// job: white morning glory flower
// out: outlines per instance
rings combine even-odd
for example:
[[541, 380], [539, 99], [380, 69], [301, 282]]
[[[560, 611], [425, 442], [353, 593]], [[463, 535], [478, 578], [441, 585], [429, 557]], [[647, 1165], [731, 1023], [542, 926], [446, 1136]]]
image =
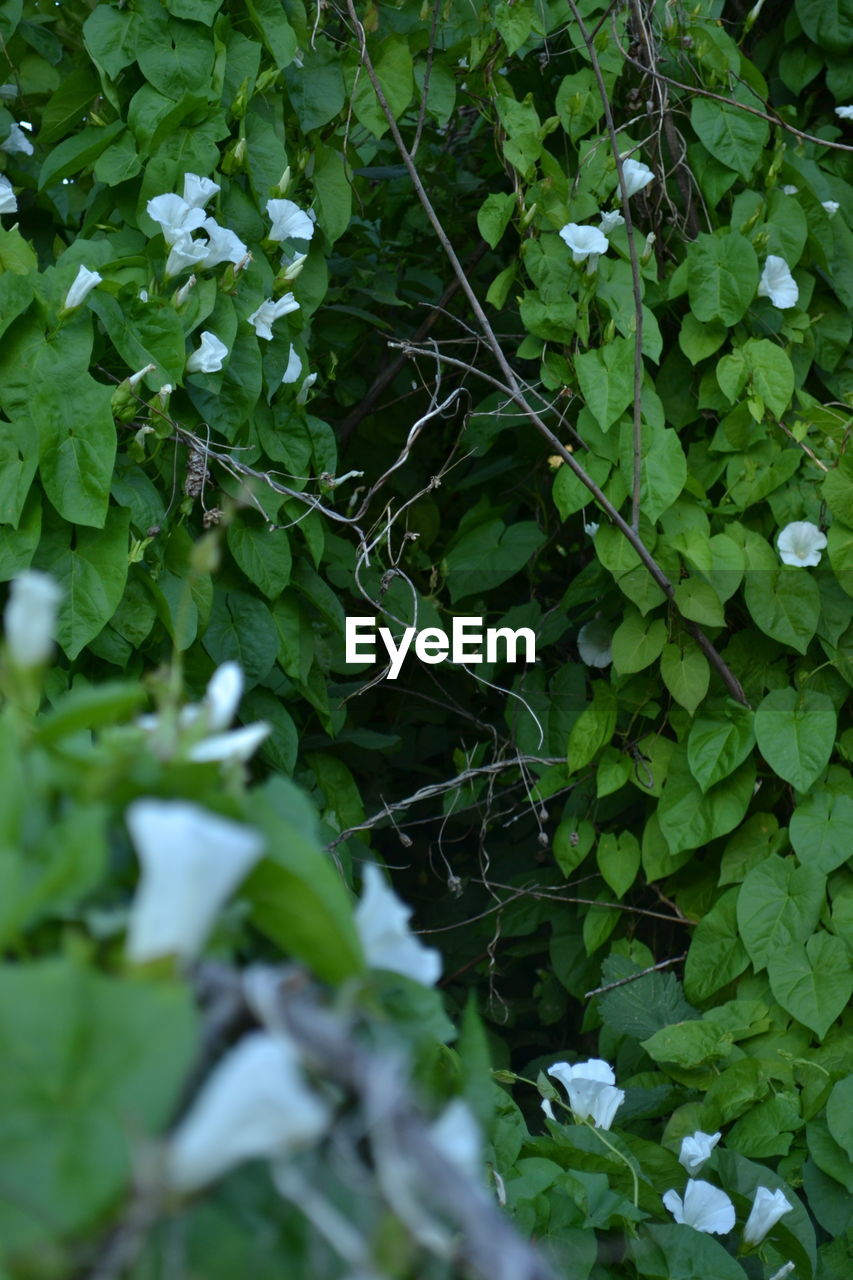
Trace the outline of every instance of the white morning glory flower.
[[271, 326], [275, 320], [300, 308], [292, 292], [288, 292], [276, 301], [269, 299], [264, 301], [248, 318], [248, 322], [254, 326], [257, 336], [269, 340], [273, 337]]
[[768, 297], [777, 308], [786, 309], [795, 306], [799, 295], [798, 287], [784, 259], [775, 255], [768, 255], [757, 289], [757, 297]]
[[828, 201], [821, 202], [823, 208], [827, 213], [829, 217], [833, 217], [840, 207], [840, 203], [829, 199]]
[[407, 924], [412, 912], [386, 884], [381, 872], [376, 864], [368, 863], [364, 866], [362, 896], [355, 910], [355, 922], [368, 966], [400, 973], [427, 986], [434, 985], [441, 973], [442, 962], [439, 951], [424, 946], [412, 933]]
[[330, 1112], [324, 1101], [307, 1087], [299, 1068], [297, 1050], [283, 1035], [257, 1031], [246, 1035], [218, 1062], [202, 1086], [191, 1107], [169, 1140], [166, 1156], [166, 1175], [169, 1188], [180, 1193], [190, 1193], [212, 1182], [233, 1167], [250, 1159], [283, 1157], [317, 1140], [327, 1127]]
[[167, 278], [179, 274], [188, 268], [204, 266], [209, 248], [209, 242], [202, 240], [194, 241], [188, 233], [182, 233], [172, 244], [166, 263], [165, 274]]
[[186, 204], [193, 208], [203, 208], [220, 189], [219, 185], [211, 180], [192, 173], [186, 173], [184, 177], [183, 198]]
[[63, 310], [71, 310], [81, 305], [91, 290], [97, 286], [103, 279], [97, 271], [91, 271], [82, 264], [78, 269], [77, 274], [66, 295], [63, 306]]
[[130, 389], [135, 389], [146, 375], [156, 369], [156, 365], [151, 362], [128, 377], [127, 382]]
[[154, 197], [147, 202], [146, 209], [149, 217], [161, 226], [162, 233], [167, 244], [173, 245], [183, 238], [188, 238], [192, 232], [202, 225], [206, 216], [203, 209], [191, 206], [186, 200], [174, 193], [168, 193]]
[[662, 1197], [665, 1207], [671, 1212], [677, 1223], [687, 1225], [699, 1231], [716, 1234], [726, 1234], [734, 1227], [736, 1215], [732, 1201], [726, 1193], [705, 1181], [690, 1179], [687, 1183], [683, 1199], [674, 1189], [666, 1192]]
[[303, 367], [301, 358], [292, 343], [289, 351], [288, 362], [281, 380], [283, 384], [295, 383], [299, 378]]
[[175, 304], [178, 308], [182, 306], [188, 297], [197, 280], [196, 276], [192, 273], [183, 286], [178, 289], [175, 294]]
[[248, 248], [233, 231], [219, 226], [213, 218], [206, 218], [202, 226], [208, 237], [205, 253], [200, 263], [201, 267], [210, 268], [227, 261], [238, 265], [248, 254]]
[[594, 538], [600, 528], [599, 523], [593, 521], [584, 523], [584, 531], [589, 537]]
[[781, 187], [781, 190], [784, 194], [789, 196], [797, 194], [799, 189], [796, 185], [790, 184], [786, 184]]
[[554, 1064], [547, 1069], [549, 1074], [558, 1080], [567, 1091], [572, 1112], [579, 1123], [590, 1117], [595, 1127], [603, 1129], [610, 1129], [616, 1112], [626, 1096], [623, 1091], [615, 1087], [615, 1074], [608, 1063], [600, 1059], [593, 1059], [588, 1061], [573, 1065], [563, 1062]]
[[691, 1135], [683, 1138], [678, 1159], [691, 1177], [696, 1174], [710, 1157], [721, 1136], [720, 1131], [710, 1135], [701, 1131], [696, 1131]]
[[244, 672], [237, 661], [227, 661], [218, 667], [208, 683], [201, 709], [205, 710], [208, 729], [217, 732], [227, 728], [232, 722], [242, 695], [244, 684]]
[[744, 1227], [743, 1238], [744, 1244], [753, 1246], [758, 1244], [775, 1225], [783, 1215], [793, 1210], [793, 1206], [781, 1190], [772, 1191], [760, 1185], [756, 1190], [751, 1211]]
[[608, 666], [612, 661], [612, 652], [611, 648], [612, 632], [610, 627], [604, 620], [595, 619], [580, 628], [577, 639], [577, 645], [581, 659], [587, 665], [600, 668]]
[[784, 564], [802, 567], [813, 567], [819, 565], [822, 550], [827, 546], [827, 537], [817, 526], [808, 521], [796, 521], [785, 526], [777, 538], [777, 547], [781, 559]]
[[41, 665], [52, 656], [58, 608], [64, 593], [52, 577], [36, 570], [25, 570], [12, 581], [4, 615], [4, 622], [7, 651], [14, 665], [23, 670]]
[[184, 801], [164, 801], [144, 798], [133, 802], [126, 811], [126, 822], [141, 865], [141, 876], [130, 911], [126, 949], [130, 960], [139, 963], [172, 954], [189, 962], [198, 955], [220, 909], [234, 888], [242, 881], [263, 853], [264, 840], [258, 832]]
[[30, 155], [34, 154], [34, 148], [28, 136], [18, 123], [13, 123], [7, 136], [0, 146], [9, 153], [19, 153]]
[[301, 272], [308, 256], [307, 254], [296, 254], [291, 260], [282, 258], [282, 266], [287, 260], [288, 264], [282, 274], [282, 279], [286, 282], [290, 282], [297, 278]]
[[554, 1113], [551, 1099], [545, 1098], [540, 1100], [540, 1106], [546, 1117], [549, 1120], [556, 1123], [557, 1119]]
[[842, 105], [834, 108], [836, 114], [840, 119], [849, 120], [853, 119], [853, 105]]
[[434, 1144], [448, 1160], [476, 1183], [480, 1183], [482, 1174], [482, 1138], [479, 1125], [467, 1104], [461, 1098], [455, 1098], [445, 1108], [437, 1119], [430, 1125], [430, 1136]]
[[0, 175], [0, 214], [11, 213], [16, 212], [18, 208], [17, 201], [11, 182], [4, 175]]
[[607, 211], [600, 214], [600, 228], [603, 233], [607, 235], [620, 226], [625, 225], [625, 220], [621, 213], [617, 211]]
[[559, 230], [559, 234], [572, 252], [573, 262], [579, 263], [593, 256], [597, 259], [599, 255], [606, 253], [609, 247], [609, 243], [603, 231], [598, 228], [574, 223], [569, 223]]
[[792, 1261], [787, 1261], [769, 1280], [783, 1280], [793, 1272], [795, 1268], [795, 1263]]
[[285, 199], [269, 199], [266, 204], [266, 210], [272, 222], [272, 228], [270, 232], [270, 239], [278, 241], [293, 239], [310, 240], [314, 233], [314, 222], [310, 214], [302, 210], [292, 201]]
[[[647, 165], [629, 158], [622, 161], [622, 168], [627, 194], [629, 198], [643, 189], [654, 180], [654, 173]], [[617, 193], [621, 195], [621, 190], [617, 186]]]
[[228, 348], [211, 331], [202, 331], [201, 336], [201, 344], [197, 350], [192, 353], [187, 361], [186, 372], [216, 373], [222, 369], [223, 361], [228, 356]]
[[188, 758], [194, 762], [201, 763], [221, 761], [226, 762], [245, 762], [253, 755], [272, 730], [272, 726], [263, 720], [252, 724], [205, 738], [189, 749]]

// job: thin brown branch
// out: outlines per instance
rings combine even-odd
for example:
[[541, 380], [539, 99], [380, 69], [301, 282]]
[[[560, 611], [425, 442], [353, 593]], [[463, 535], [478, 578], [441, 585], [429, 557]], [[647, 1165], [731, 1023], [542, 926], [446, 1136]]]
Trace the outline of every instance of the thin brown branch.
[[686, 952], [678, 956], [669, 958], [618, 980], [605, 984], [585, 993], [583, 999], [589, 999], [593, 997], [631, 983], [643, 977], [680, 963], [686, 959]]

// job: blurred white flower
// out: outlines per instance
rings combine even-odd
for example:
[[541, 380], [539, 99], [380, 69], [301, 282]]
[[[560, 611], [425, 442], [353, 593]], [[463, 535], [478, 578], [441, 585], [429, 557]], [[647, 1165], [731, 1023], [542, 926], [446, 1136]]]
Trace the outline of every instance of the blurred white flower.
[[600, 528], [599, 523], [593, 521], [584, 523], [584, 531], [589, 537], [594, 538]]
[[615, 1087], [615, 1074], [608, 1063], [600, 1059], [593, 1059], [573, 1065], [563, 1062], [554, 1064], [547, 1069], [549, 1074], [559, 1081], [567, 1091], [572, 1111], [578, 1123], [590, 1117], [595, 1127], [610, 1130], [616, 1112], [626, 1096], [623, 1091]]
[[786, 309], [795, 306], [799, 295], [798, 287], [784, 259], [775, 255], [768, 255], [757, 289], [757, 297], [768, 297], [773, 304], [780, 309]]
[[302, 210], [292, 201], [285, 199], [269, 199], [266, 204], [266, 210], [272, 222], [270, 239], [278, 241], [293, 239], [310, 240], [315, 232], [314, 222], [310, 214]]
[[819, 565], [822, 550], [827, 546], [827, 537], [817, 526], [808, 521], [796, 521], [785, 526], [777, 538], [777, 548], [781, 559], [784, 564], [802, 567], [813, 567]]
[[598, 228], [574, 223], [569, 223], [560, 229], [559, 234], [572, 252], [573, 262], [579, 263], [593, 256], [597, 262], [597, 256], [607, 252], [609, 243], [602, 230]]
[[787, 1261], [769, 1280], [783, 1280], [793, 1272], [795, 1268], [795, 1263], [792, 1261]]
[[220, 189], [219, 185], [211, 180], [192, 173], [186, 173], [184, 177], [183, 198], [186, 204], [193, 208], [203, 208]]
[[853, 105], [842, 105], [834, 108], [836, 114], [840, 119], [849, 120], [853, 119]]
[[276, 301], [269, 299], [264, 301], [248, 318], [248, 322], [254, 326], [257, 336], [269, 340], [273, 337], [271, 326], [275, 320], [300, 308], [292, 292], [288, 292]]
[[187, 372], [215, 373], [221, 370], [223, 361], [228, 354], [228, 347], [209, 331], [202, 331], [201, 336], [201, 344], [197, 350], [191, 354], [187, 361], [186, 368]]
[[272, 730], [272, 726], [263, 720], [249, 725], [205, 738], [189, 749], [188, 757], [192, 762], [202, 763], [218, 761], [230, 761], [245, 762], [253, 755]]
[[7, 136], [0, 146], [9, 153], [19, 153], [30, 155], [34, 154], [34, 148], [28, 136], [18, 123], [13, 123]]
[[596, 618], [580, 628], [577, 638], [578, 651], [582, 660], [586, 665], [603, 668], [609, 665], [612, 661], [612, 631], [610, 627], [604, 620]]
[[791, 184], [786, 184], [781, 187], [781, 191], [786, 195], [790, 196], [798, 193], [798, 186]]
[[202, 225], [206, 216], [203, 209], [190, 205], [186, 200], [174, 193], [165, 193], [147, 201], [146, 210], [150, 218], [161, 226], [162, 233], [167, 244], [174, 245], [180, 240], [189, 237], [191, 233]]
[[219, 226], [213, 218], [207, 217], [202, 226], [208, 237], [204, 255], [200, 262], [201, 267], [211, 268], [227, 261], [239, 265], [248, 255], [248, 248], [233, 231]]
[[301, 358], [292, 343], [290, 347], [287, 366], [282, 377], [282, 383], [287, 384], [296, 382], [299, 378], [303, 367]]
[[625, 225], [625, 220], [621, 213], [617, 211], [607, 211], [600, 214], [600, 228], [603, 233], [607, 235], [620, 226]]
[[144, 798], [133, 802], [126, 811], [126, 822], [141, 865], [141, 876], [131, 908], [126, 948], [130, 960], [140, 963], [171, 954], [189, 962], [198, 955], [223, 903], [261, 856], [264, 843], [260, 833], [184, 801], [164, 801]]
[[687, 1183], [683, 1199], [674, 1189], [666, 1192], [662, 1197], [664, 1205], [672, 1214], [677, 1223], [687, 1225], [699, 1231], [716, 1234], [726, 1234], [734, 1227], [736, 1217], [733, 1203], [726, 1193], [705, 1181], [690, 1179]]
[[199, 709], [206, 713], [206, 725], [209, 730], [217, 732], [227, 728], [232, 722], [242, 695], [244, 684], [244, 672], [237, 661], [226, 661], [217, 668], [207, 685], [204, 699]]
[[479, 1185], [482, 1180], [482, 1138], [479, 1125], [467, 1104], [461, 1098], [454, 1098], [430, 1127], [430, 1135], [434, 1144], [448, 1160]]
[[82, 264], [78, 269], [77, 274], [66, 295], [63, 306], [63, 310], [72, 310], [79, 306], [87, 296], [103, 279], [97, 271], [91, 271]]
[[148, 302], [149, 298], [148, 289], [143, 288], [138, 291], [138, 299], [144, 303]]
[[18, 207], [16, 197], [11, 183], [5, 175], [0, 175], [0, 214], [12, 213], [17, 211]]
[[58, 608], [64, 592], [52, 577], [44, 573], [30, 569], [22, 572], [10, 584], [9, 596], [4, 613], [4, 622], [7, 651], [12, 663], [20, 669], [27, 669], [41, 665], [52, 656]]
[[823, 208], [827, 213], [829, 217], [833, 217], [840, 207], [840, 203], [829, 199], [828, 201], [821, 202]]
[[188, 233], [182, 233], [172, 244], [165, 266], [165, 274], [167, 278], [179, 274], [188, 268], [204, 266], [210, 244], [203, 239], [194, 241]]
[[[629, 158], [622, 161], [622, 168], [628, 198], [642, 190], [654, 180], [654, 173], [647, 165]], [[622, 195], [620, 190], [617, 186], [617, 195]]]
[[247, 1034], [218, 1062], [202, 1086], [191, 1107], [167, 1143], [166, 1176], [170, 1189], [185, 1194], [200, 1189], [237, 1165], [251, 1159], [283, 1157], [318, 1140], [328, 1126], [329, 1110], [324, 1101], [306, 1085], [300, 1071], [296, 1048], [282, 1036], [259, 1031]]
[[355, 922], [368, 967], [396, 972], [428, 986], [434, 984], [440, 976], [442, 964], [440, 953], [423, 945], [412, 933], [407, 924], [412, 912], [386, 884], [379, 867], [368, 862], [364, 867], [362, 896], [355, 910]]
[[793, 1206], [781, 1190], [772, 1191], [760, 1185], [756, 1190], [751, 1211], [744, 1227], [743, 1238], [744, 1244], [752, 1246], [757, 1245], [775, 1225], [783, 1215], [793, 1210]]
[[691, 1135], [683, 1138], [680, 1149], [679, 1161], [691, 1177], [697, 1173], [710, 1157], [721, 1136], [721, 1131], [710, 1135], [701, 1131], [696, 1131]]

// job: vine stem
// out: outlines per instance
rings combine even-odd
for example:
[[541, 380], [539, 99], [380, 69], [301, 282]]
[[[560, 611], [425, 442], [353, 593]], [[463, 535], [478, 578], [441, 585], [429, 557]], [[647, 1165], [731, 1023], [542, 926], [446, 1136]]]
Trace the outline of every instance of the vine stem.
[[[625, 520], [599, 487], [536, 412], [528, 402], [473, 288], [431, 202], [386, 98], [368, 50], [365, 31], [355, 9], [354, 0], [346, 0], [348, 12], [357, 35], [362, 61], [401, 158], [413, 184], [416, 194], [455, 273], [505, 380], [510, 396], [530, 422], [594, 497], [601, 508], [625, 537], [662, 591], [674, 604], [675, 588], [646, 547], [637, 530]], [[698, 624], [686, 620], [687, 627], [710, 663], [720, 676], [732, 697], [742, 705], [750, 705], [737, 678]]]

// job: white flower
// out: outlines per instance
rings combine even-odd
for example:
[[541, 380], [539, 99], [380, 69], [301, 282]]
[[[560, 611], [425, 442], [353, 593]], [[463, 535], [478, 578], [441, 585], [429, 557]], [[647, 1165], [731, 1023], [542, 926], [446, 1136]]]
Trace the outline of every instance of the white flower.
[[840, 206], [839, 202], [830, 200], [822, 202], [822, 207], [827, 213], [829, 217], [833, 217], [838, 210]]
[[145, 376], [156, 369], [156, 364], [150, 363], [128, 377], [127, 381], [128, 385], [131, 389], [135, 389]]
[[462, 1099], [456, 1098], [449, 1103], [438, 1118], [430, 1127], [430, 1136], [434, 1144], [447, 1159], [475, 1182], [480, 1183], [482, 1174], [482, 1139], [479, 1126], [469, 1107]]
[[781, 559], [784, 564], [796, 566], [813, 567], [819, 564], [822, 550], [827, 546], [827, 536], [809, 521], [796, 521], [785, 526], [777, 538], [777, 547]]
[[625, 220], [621, 213], [617, 211], [609, 211], [607, 212], [602, 212], [600, 218], [600, 228], [603, 233], [607, 235], [620, 226], [625, 225]]
[[202, 706], [206, 713], [207, 729], [216, 732], [225, 729], [230, 725], [235, 715], [242, 695], [244, 684], [244, 672], [237, 661], [227, 661], [218, 667], [208, 683]]
[[190, 267], [205, 265], [209, 247], [209, 242], [202, 240], [193, 241], [188, 233], [183, 233], [173, 243], [166, 262], [165, 273], [167, 278], [180, 273]]
[[282, 383], [285, 384], [293, 383], [297, 381], [302, 371], [302, 361], [294, 346], [291, 343], [290, 347], [287, 366], [282, 377]]
[[756, 1190], [751, 1211], [744, 1227], [743, 1242], [747, 1245], [757, 1245], [775, 1225], [783, 1215], [793, 1210], [793, 1206], [781, 1190], [772, 1191], [760, 1185]]
[[654, 180], [654, 173], [647, 165], [629, 158], [622, 161], [622, 168], [627, 194], [629, 198], [643, 189]]
[[223, 903], [262, 855], [264, 841], [259, 832], [213, 814], [189, 802], [142, 799], [132, 802], [126, 813], [126, 823], [142, 867], [139, 884], [131, 908], [126, 950], [135, 963], [173, 954], [189, 962], [199, 953]]
[[275, 320], [300, 308], [292, 292], [288, 292], [276, 301], [269, 299], [264, 301], [248, 318], [248, 322], [254, 326], [257, 336], [269, 340], [273, 337], [271, 326]]
[[[285, 282], [290, 282], [297, 278], [301, 272], [308, 256], [307, 254], [296, 254], [289, 262], [283, 273], [282, 278]], [[283, 256], [282, 265], [284, 265], [285, 259]]]
[[224, 358], [228, 356], [228, 347], [209, 331], [202, 331], [201, 336], [201, 346], [187, 359], [186, 372], [193, 372], [214, 373], [221, 370]]
[[196, 283], [196, 276], [192, 273], [183, 286], [178, 289], [175, 294], [175, 306], [180, 307], [183, 305]]
[[189, 237], [191, 233], [202, 225], [206, 217], [204, 210], [193, 206], [177, 194], [169, 193], [153, 197], [147, 202], [146, 210], [150, 218], [161, 226], [162, 232], [167, 244], [174, 245], [180, 240]]
[[6, 139], [0, 146], [6, 151], [10, 153], [22, 153], [28, 155], [34, 154], [34, 148], [26, 133], [17, 123], [13, 123]]
[[64, 310], [72, 310], [79, 306], [90, 292], [102, 281], [101, 275], [96, 271], [91, 271], [82, 265], [78, 269], [77, 274], [66, 295], [63, 306]]
[[22, 669], [29, 669], [45, 662], [52, 656], [58, 607], [64, 593], [53, 578], [36, 570], [25, 570], [12, 581], [4, 615], [4, 622], [7, 651], [14, 665]]
[[584, 522], [584, 531], [589, 537], [594, 538], [600, 528], [599, 523], [595, 522]]
[[147, 289], [143, 288], [138, 291], [138, 299], [144, 303], [147, 303], [149, 299], [149, 294]]
[[580, 628], [577, 638], [577, 645], [581, 659], [586, 665], [602, 668], [608, 666], [612, 661], [612, 653], [611, 648], [612, 634], [611, 629], [607, 623], [599, 619], [595, 619]]
[[16, 197], [11, 182], [4, 175], [0, 175], [0, 214], [11, 213], [16, 212], [18, 207]]
[[839, 118], [847, 120], [853, 119], [853, 105], [844, 105], [835, 107], [835, 113]]
[[272, 726], [265, 721], [260, 721], [231, 731], [210, 736], [191, 747], [188, 756], [189, 760], [199, 763], [219, 761], [245, 762], [251, 757], [272, 730]]
[[556, 1123], [557, 1121], [553, 1110], [553, 1106], [551, 1100], [547, 1098], [542, 1098], [540, 1104], [541, 1108], [544, 1113], [546, 1118]]
[[787, 1261], [769, 1280], [783, 1280], [794, 1271], [795, 1265], [793, 1261]]
[[246, 1035], [218, 1062], [202, 1086], [189, 1111], [170, 1138], [166, 1155], [166, 1177], [171, 1190], [187, 1194], [208, 1184], [233, 1167], [249, 1159], [282, 1157], [319, 1139], [328, 1124], [329, 1112], [325, 1102], [307, 1087], [300, 1072], [295, 1047], [281, 1035], [258, 1031]]
[[307, 402], [309, 392], [319, 375], [315, 372], [306, 376], [300, 388], [296, 398], [296, 404], [303, 407]]
[[587, 259], [592, 255], [596, 257], [608, 251], [609, 243], [603, 232], [598, 228], [570, 223], [560, 229], [559, 235], [572, 251], [573, 261], [579, 263]]
[[200, 266], [211, 268], [227, 261], [238, 264], [248, 257], [248, 248], [233, 231], [219, 226], [213, 218], [206, 218], [202, 225], [209, 238]]
[[567, 1091], [572, 1111], [578, 1123], [589, 1117], [596, 1128], [610, 1129], [616, 1112], [626, 1096], [623, 1091], [615, 1087], [615, 1076], [613, 1070], [607, 1062], [599, 1059], [593, 1059], [573, 1066], [565, 1062], [556, 1063], [548, 1068], [548, 1074], [557, 1079]]
[[441, 974], [441, 957], [438, 951], [425, 947], [411, 932], [407, 924], [412, 912], [386, 884], [380, 870], [375, 864], [367, 863], [364, 868], [362, 897], [355, 910], [355, 921], [368, 966], [400, 973], [428, 986], [434, 984]]
[[309, 241], [314, 233], [314, 223], [310, 214], [302, 210], [292, 201], [285, 199], [269, 199], [266, 204], [266, 210], [272, 222], [272, 228], [270, 232], [270, 239], [278, 241], [295, 238]]
[[683, 1200], [675, 1190], [669, 1190], [662, 1197], [665, 1207], [672, 1213], [676, 1223], [687, 1225], [699, 1231], [717, 1234], [727, 1234], [735, 1225], [735, 1210], [731, 1200], [725, 1192], [704, 1181], [691, 1179], [687, 1183]]
[[710, 1135], [701, 1131], [696, 1131], [691, 1135], [683, 1138], [680, 1150], [679, 1161], [691, 1177], [696, 1174], [710, 1157], [721, 1136], [720, 1131]]
[[790, 184], [786, 184], [781, 187], [781, 190], [784, 194], [789, 196], [797, 194], [799, 189], [796, 185]]
[[792, 307], [796, 304], [799, 294], [798, 287], [784, 259], [775, 255], [768, 255], [757, 289], [757, 297], [768, 297], [777, 308], [784, 309]]
[[192, 208], [203, 208], [220, 189], [219, 185], [211, 180], [192, 173], [184, 174], [183, 196], [184, 202]]

